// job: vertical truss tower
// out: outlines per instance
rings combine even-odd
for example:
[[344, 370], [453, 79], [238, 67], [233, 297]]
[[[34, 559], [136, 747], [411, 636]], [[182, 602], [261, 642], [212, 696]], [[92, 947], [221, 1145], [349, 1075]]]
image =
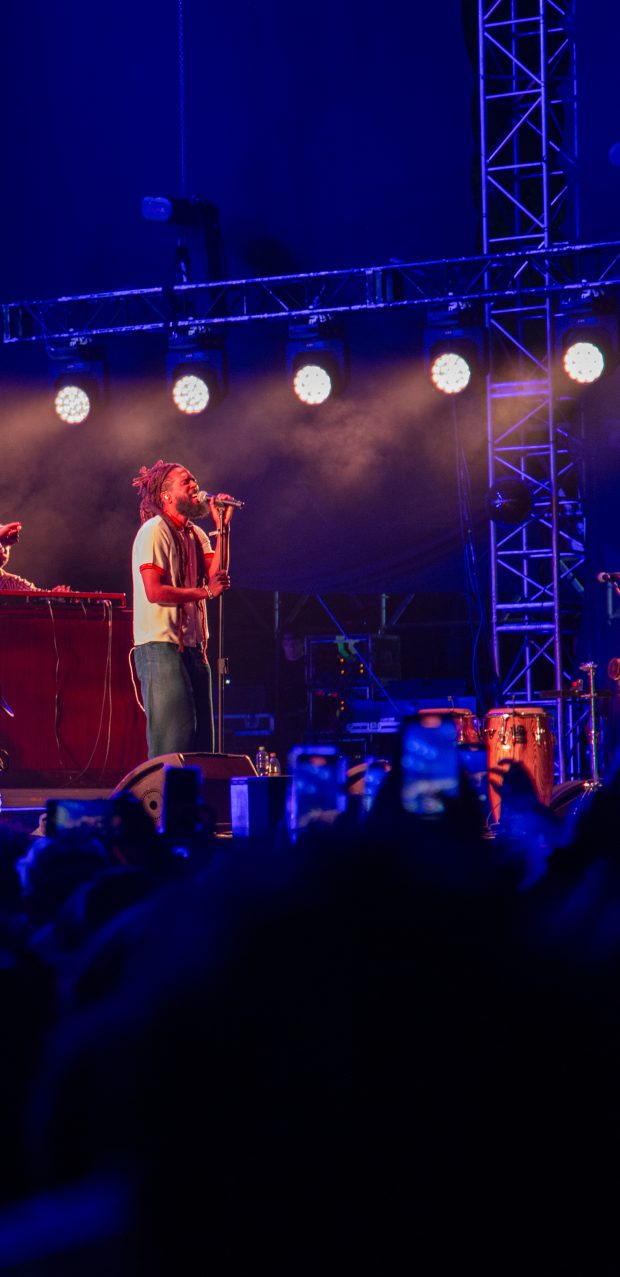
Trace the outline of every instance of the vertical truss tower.
[[[489, 371], [487, 394], [488, 452], [491, 489], [509, 479], [522, 481], [533, 495], [531, 518], [517, 526], [491, 522], [491, 596], [493, 641], [496, 669], [505, 702], [548, 704], [557, 717], [557, 780], [577, 774], [576, 725], [559, 692], [574, 675], [570, 668], [571, 648], [579, 623], [585, 550], [582, 499], [582, 452], [573, 401], [554, 387], [554, 300], [551, 292], [536, 298], [535, 287], [552, 283], [552, 265], [542, 254], [534, 267], [525, 265], [512, 295], [486, 304]], [[561, 243], [578, 244], [575, 33], [573, 0], [478, 0], [482, 223], [484, 253], [545, 249]]]

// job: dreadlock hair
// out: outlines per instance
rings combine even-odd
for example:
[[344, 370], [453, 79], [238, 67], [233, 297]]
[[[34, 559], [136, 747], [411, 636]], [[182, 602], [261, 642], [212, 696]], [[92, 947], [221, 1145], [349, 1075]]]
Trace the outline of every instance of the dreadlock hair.
[[[184, 539], [175, 523], [168, 517], [161, 500], [161, 495], [166, 487], [166, 482], [171, 471], [184, 468], [178, 463], [166, 462], [159, 458], [151, 468], [141, 467], [137, 476], [133, 478], [132, 485], [138, 490], [140, 497], [140, 520], [142, 524], [152, 517], [159, 516], [163, 519], [169, 528], [177, 548], [181, 569], [182, 579], [186, 579], [187, 553]], [[201, 551], [198, 555], [198, 577], [196, 584], [201, 585], [203, 575]]]
[[150, 469], [142, 465], [137, 476], [133, 478], [132, 485], [138, 490], [140, 498], [140, 520], [143, 524], [150, 518], [163, 513], [161, 494], [168, 476], [173, 469], [181, 468], [178, 463], [164, 461], [160, 458]]

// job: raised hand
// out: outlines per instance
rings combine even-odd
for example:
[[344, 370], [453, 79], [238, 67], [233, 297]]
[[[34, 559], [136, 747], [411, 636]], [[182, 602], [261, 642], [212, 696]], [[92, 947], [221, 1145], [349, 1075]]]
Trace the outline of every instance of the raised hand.
[[12, 522], [5, 525], [0, 525], [0, 543], [7, 545], [13, 545], [18, 539], [22, 526], [20, 522]]
[[[212, 517], [217, 527], [220, 525], [220, 510], [218, 507], [218, 502], [232, 501], [230, 494], [220, 493], [210, 499], [209, 506]], [[233, 505], [226, 505], [223, 510], [223, 526], [227, 527], [230, 523], [234, 510]]]

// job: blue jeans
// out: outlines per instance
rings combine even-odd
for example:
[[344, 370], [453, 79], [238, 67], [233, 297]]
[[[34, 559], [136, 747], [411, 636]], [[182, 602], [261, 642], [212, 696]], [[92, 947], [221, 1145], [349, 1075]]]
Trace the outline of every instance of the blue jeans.
[[180, 653], [175, 644], [165, 642], [149, 642], [135, 646], [134, 657], [141, 688], [147, 723], [148, 758], [175, 752], [214, 752], [214, 731], [210, 666], [204, 663], [201, 648], [189, 647]]

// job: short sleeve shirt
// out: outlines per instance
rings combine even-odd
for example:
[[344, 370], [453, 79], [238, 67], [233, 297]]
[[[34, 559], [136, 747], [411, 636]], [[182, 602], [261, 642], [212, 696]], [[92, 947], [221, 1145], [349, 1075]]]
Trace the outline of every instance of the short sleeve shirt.
[[[166, 521], [156, 515], [141, 526], [134, 540], [132, 556], [134, 645], [157, 641], [177, 644], [181, 635], [184, 646], [197, 646], [204, 638], [198, 603], [187, 603], [181, 608], [150, 603], [146, 596], [141, 568], [149, 565], [158, 569], [164, 582], [177, 587], [194, 587], [199, 577], [198, 558], [200, 544], [203, 553], [211, 553], [212, 548], [208, 536], [199, 528], [192, 525], [192, 531], [187, 526], [181, 533], [185, 540], [186, 558], [186, 570], [184, 574], [175, 536]], [[183, 627], [179, 633], [179, 619], [181, 613]]]

